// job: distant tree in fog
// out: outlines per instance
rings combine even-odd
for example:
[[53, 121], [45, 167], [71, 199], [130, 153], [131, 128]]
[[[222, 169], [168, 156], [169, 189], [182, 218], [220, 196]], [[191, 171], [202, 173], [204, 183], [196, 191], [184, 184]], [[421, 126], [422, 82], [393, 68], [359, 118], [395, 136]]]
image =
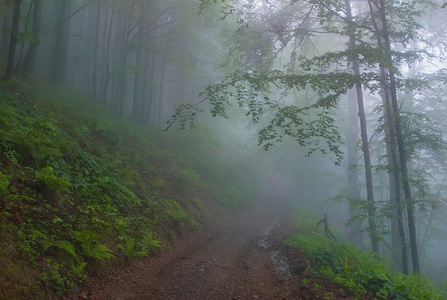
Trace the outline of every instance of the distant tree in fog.
[[21, 0], [16, 0], [14, 1], [12, 17], [11, 35], [9, 43], [9, 48], [7, 60], [7, 64], [5, 72], [3, 76], [3, 80], [8, 80], [12, 77], [14, 66], [15, 61], [16, 49], [18, 38], [19, 32], [21, 4]]
[[32, 37], [26, 55], [24, 59], [23, 64], [20, 68], [20, 76], [25, 77], [29, 74], [33, 74], [34, 72], [36, 63], [38, 46], [40, 43], [40, 36], [41, 18], [41, 14], [42, 0], [34, 0], [32, 4], [33, 4], [33, 12], [32, 33]]

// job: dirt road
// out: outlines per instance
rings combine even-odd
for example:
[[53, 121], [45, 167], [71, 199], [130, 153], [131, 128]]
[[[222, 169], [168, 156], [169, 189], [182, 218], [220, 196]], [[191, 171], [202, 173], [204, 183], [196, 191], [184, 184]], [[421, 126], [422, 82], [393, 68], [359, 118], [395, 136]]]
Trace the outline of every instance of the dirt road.
[[284, 254], [282, 243], [286, 233], [290, 228], [290, 223], [284, 212], [272, 205], [263, 205], [236, 215], [211, 231], [204, 231], [183, 239], [171, 250], [153, 258], [134, 263], [129, 267], [117, 270], [90, 282], [85, 290], [76, 296], [77, 299], [242, 299], [351, 299], [348, 295], [341, 294], [339, 289], [321, 281], [317, 284], [307, 280], [303, 283], [303, 276], [312, 276], [304, 271], [308, 261], [298, 253]]

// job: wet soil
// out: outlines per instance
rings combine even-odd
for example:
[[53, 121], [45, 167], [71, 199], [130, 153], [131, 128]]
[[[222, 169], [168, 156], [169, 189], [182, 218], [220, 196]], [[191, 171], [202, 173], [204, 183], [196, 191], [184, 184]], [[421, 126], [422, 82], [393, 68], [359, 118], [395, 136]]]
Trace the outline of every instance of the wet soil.
[[283, 241], [294, 225], [286, 210], [278, 208], [274, 203], [253, 208], [237, 214], [214, 228], [184, 234], [172, 249], [145, 260], [132, 262], [129, 266], [115, 269], [90, 281], [81, 292], [68, 299], [112, 299], [116, 300], [133, 299], [355, 299], [352, 295], [312, 273], [306, 269], [310, 261], [298, 250], [285, 247]]

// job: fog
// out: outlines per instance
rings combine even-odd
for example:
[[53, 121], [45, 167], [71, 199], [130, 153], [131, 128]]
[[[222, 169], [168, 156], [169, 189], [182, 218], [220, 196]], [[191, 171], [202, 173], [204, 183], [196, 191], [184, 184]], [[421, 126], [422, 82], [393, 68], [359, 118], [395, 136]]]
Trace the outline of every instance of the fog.
[[[326, 213], [330, 224], [338, 238], [355, 243], [354, 231], [361, 231], [364, 243], [358, 246], [368, 252], [373, 250], [369, 233], [372, 223], [377, 231], [379, 252], [391, 259], [393, 237], [399, 234], [391, 221], [399, 218], [394, 211], [400, 208], [409, 252], [412, 220], [407, 208], [414, 214], [414, 226], [421, 273], [430, 276], [435, 284], [447, 282], [446, 157], [447, 100], [445, 52], [447, 23], [443, 1], [436, 0], [431, 4], [418, 3], [413, 9], [397, 1], [388, 4], [396, 9], [387, 9], [388, 36], [378, 34], [384, 20], [371, 21], [371, 12], [366, 2], [351, 1], [349, 15], [344, 3], [319, 5], [306, 1], [242, 1], [146, 0], [71, 0], [25, 1], [21, 5], [20, 38], [12, 58], [13, 72], [18, 77], [53, 82], [63, 90], [72, 90], [113, 111], [118, 117], [172, 131], [188, 130], [195, 125], [210, 128], [220, 144], [217, 152], [222, 160], [242, 163], [255, 171], [253, 195], [258, 199], [313, 212], [318, 219]], [[10, 46], [13, 0], [0, 4], [0, 53], [5, 67], [11, 55]], [[38, 45], [35, 61], [26, 59], [31, 45]], [[38, 34], [32, 21], [41, 15]], [[396, 204], [391, 191], [397, 191], [402, 201]], [[355, 215], [358, 221], [358, 228], [348, 225]], [[390, 179], [397, 172], [397, 188]], [[390, 105], [395, 97], [398, 111]], [[348, 90], [355, 94], [353, 100], [348, 98]], [[364, 108], [364, 115], [358, 106], [360, 101]]]

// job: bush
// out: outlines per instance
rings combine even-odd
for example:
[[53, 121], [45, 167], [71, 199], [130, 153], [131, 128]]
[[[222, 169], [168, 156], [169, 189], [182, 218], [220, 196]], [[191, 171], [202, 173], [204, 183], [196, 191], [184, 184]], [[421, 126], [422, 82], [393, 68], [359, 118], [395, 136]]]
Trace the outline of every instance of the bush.
[[199, 187], [203, 187], [203, 184], [200, 178], [200, 175], [195, 172], [191, 167], [188, 167], [179, 171], [178, 171], [175, 182], [175, 189], [180, 193], [185, 193], [185, 192], [189, 193], [193, 192]]
[[0, 195], [2, 194], [6, 194], [8, 192], [9, 180], [7, 176], [5, 175], [0, 171]]
[[370, 294], [380, 299], [442, 299], [440, 294], [433, 285], [432, 286], [426, 278], [418, 278], [414, 276], [405, 276], [400, 273], [394, 272], [390, 269], [387, 263], [383, 259], [359, 250], [354, 246], [341, 242], [337, 242], [330, 240], [318, 233], [293, 236], [285, 241], [288, 246], [301, 248], [317, 267], [320, 273], [330, 279], [354, 292], [360, 297], [365, 294]]

